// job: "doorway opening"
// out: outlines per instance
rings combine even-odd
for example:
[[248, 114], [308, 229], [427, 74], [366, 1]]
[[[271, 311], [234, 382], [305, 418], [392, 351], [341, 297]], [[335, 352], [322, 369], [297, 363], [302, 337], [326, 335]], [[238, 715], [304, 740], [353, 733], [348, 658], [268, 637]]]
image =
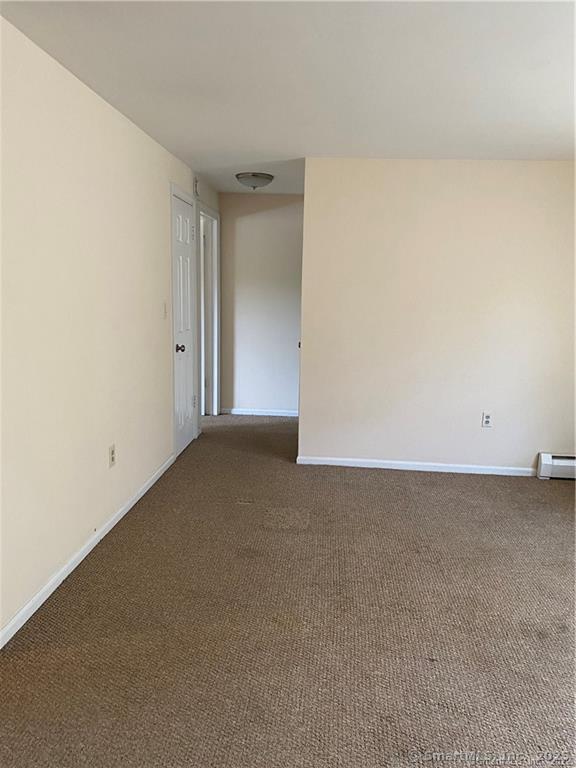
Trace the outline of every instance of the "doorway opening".
[[220, 233], [220, 218], [218, 213], [199, 202], [198, 210], [200, 289], [200, 415], [218, 415], [220, 411], [220, 249], [219, 245]]

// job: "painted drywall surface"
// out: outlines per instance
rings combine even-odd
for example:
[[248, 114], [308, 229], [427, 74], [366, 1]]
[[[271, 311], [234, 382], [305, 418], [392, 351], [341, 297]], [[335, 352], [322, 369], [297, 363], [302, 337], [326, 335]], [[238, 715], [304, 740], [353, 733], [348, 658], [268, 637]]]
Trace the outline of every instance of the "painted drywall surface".
[[298, 407], [299, 352], [303, 199], [301, 195], [262, 195], [254, 194], [220, 194], [222, 298], [222, 357], [221, 406], [225, 409], [296, 411]]
[[195, 174], [196, 183], [195, 186], [195, 193], [200, 201], [213, 210], [218, 211], [219, 207], [219, 197], [218, 193], [203, 177], [198, 174]]
[[[1, 609], [2, 627], [145, 482], [172, 454], [172, 354], [171, 350], [170, 181], [192, 192], [192, 172], [6, 22], [2, 22], [2, 117], [3, 415], [2, 560]], [[108, 468], [108, 448], [115, 443], [118, 464]]]
[[[573, 170], [570, 162], [397, 161], [354, 159], [309, 159], [306, 163], [299, 455], [308, 456], [437, 462], [522, 467], [533, 466], [538, 451], [572, 452], [574, 415]], [[492, 413], [493, 428], [481, 429], [482, 410]]]

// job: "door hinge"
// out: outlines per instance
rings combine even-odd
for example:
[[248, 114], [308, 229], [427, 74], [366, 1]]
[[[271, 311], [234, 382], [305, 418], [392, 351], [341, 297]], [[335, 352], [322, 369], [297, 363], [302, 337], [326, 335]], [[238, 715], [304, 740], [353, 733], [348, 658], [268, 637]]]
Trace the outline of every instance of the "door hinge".
[[194, 395], [193, 398], [193, 408], [196, 408], [197, 406], [197, 395]]

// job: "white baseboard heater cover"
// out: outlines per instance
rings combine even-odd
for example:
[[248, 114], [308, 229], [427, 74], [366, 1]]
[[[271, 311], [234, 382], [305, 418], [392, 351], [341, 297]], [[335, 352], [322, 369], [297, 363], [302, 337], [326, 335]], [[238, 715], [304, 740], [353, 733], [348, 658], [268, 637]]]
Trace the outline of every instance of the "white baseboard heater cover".
[[549, 479], [553, 478], [566, 479], [576, 479], [576, 456], [545, 453], [540, 453], [538, 462], [537, 477], [541, 479]]

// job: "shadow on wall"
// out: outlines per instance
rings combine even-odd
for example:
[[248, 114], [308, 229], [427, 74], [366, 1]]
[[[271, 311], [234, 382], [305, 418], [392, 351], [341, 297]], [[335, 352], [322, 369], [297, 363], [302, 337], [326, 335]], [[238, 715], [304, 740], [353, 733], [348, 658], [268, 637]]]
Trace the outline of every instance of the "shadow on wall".
[[302, 249], [303, 196], [255, 193], [225, 193], [220, 195], [222, 277], [222, 408], [258, 411], [296, 412], [298, 407], [299, 354]]

